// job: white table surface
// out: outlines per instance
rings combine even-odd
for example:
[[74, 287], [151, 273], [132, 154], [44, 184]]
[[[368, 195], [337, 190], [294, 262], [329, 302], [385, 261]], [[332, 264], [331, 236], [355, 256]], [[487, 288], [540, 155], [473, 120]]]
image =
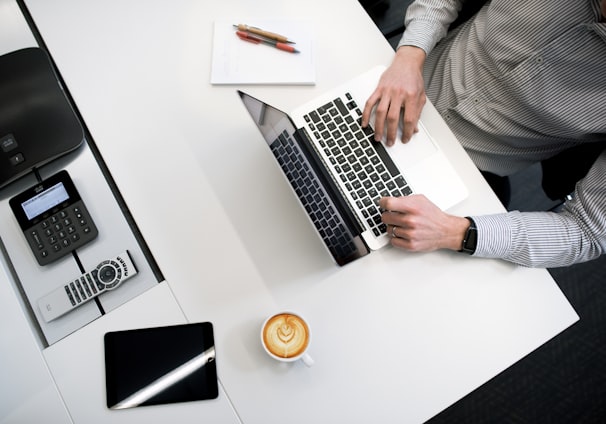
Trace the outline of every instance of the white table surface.
[[[193, 413], [215, 417], [215, 422], [232, 422], [235, 416], [244, 423], [303, 422], [421, 422], [430, 418], [574, 323], [578, 318], [546, 270], [523, 269], [501, 261], [477, 259], [450, 252], [411, 255], [388, 247], [342, 268], [334, 265], [302, 212], [232, 86], [209, 85], [213, 20], [261, 16], [309, 19], [315, 25], [317, 80], [315, 87], [275, 86], [249, 86], [246, 91], [286, 110], [375, 65], [390, 63], [393, 52], [356, 0], [285, 2], [116, 1], [30, 0], [26, 3], [125, 200], [167, 281], [168, 287], [187, 321], [212, 321], [215, 327], [218, 372], [223, 393], [217, 405], [201, 409], [187, 405], [170, 408], [176, 419], [190, 420]], [[124, 328], [169, 322], [175, 317], [140, 319], [122, 310], [151, 310], [164, 302], [173, 309], [173, 300], [160, 300], [156, 294], [169, 292], [160, 286], [43, 352], [74, 422], [104, 421], [104, 385], [102, 369], [95, 367], [67, 377], [63, 363], [85, 352], [102, 368], [102, 351], [86, 343], [117, 325]], [[283, 309], [299, 311], [308, 318], [314, 333], [310, 352], [317, 364], [313, 367], [277, 364], [264, 354], [258, 340], [259, 325], [267, 315]], [[454, 162], [470, 191], [470, 197], [451, 211], [460, 214], [500, 212], [502, 208], [433, 107], [428, 104], [421, 119]], [[74, 388], [86, 379], [87, 395]], [[128, 414], [138, 418], [148, 413], [141, 409]], [[339, 48], [323, 40], [342, 39]]]

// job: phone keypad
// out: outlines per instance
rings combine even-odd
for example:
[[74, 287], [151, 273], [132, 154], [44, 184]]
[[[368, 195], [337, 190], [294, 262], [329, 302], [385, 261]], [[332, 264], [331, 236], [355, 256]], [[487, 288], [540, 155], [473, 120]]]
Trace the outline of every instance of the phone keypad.
[[43, 219], [26, 232], [29, 243], [40, 265], [45, 265], [67, 254], [94, 239], [98, 233], [97, 229], [81, 200], [62, 209]]

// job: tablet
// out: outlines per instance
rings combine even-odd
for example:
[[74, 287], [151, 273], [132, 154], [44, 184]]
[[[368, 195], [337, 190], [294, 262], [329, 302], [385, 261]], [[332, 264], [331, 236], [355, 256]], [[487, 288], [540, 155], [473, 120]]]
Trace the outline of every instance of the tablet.
[[107, 407], [111, 409], [122, 409], [142, 406], [211, 399], [218, 397], [218, 391], [213, 330], [212, 324], [208, 322], [110, 332], [106, 333], [104, 338], [105, 354]]

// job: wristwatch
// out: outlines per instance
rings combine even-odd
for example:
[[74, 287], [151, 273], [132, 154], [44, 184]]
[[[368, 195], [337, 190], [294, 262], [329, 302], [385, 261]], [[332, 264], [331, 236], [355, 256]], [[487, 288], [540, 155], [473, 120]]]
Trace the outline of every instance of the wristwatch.
[[462, 242], [462, 248], [458, 251], [472, 255], [475, 252], [477, 244], [477, 228], [475, 223], [472, 218], [468, 217], [464, 217], [470, 222], [470, 224], [466, 232]]

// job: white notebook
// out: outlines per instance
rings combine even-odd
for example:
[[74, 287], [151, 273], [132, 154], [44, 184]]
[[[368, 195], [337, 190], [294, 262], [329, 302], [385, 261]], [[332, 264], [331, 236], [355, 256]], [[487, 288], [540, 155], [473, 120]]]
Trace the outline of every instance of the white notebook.
[[[314, 85], [316, 77], [313, 44], [312, 25], [307, 21], [279, 19], [269, 20], [265, 19], [241, 18], [235, 18], [228, 20], [215, 20], [213, 45], [211, 77], [211, 84], [277, 84]], [[243, 24], [283, 35], [297, 43], [293, 45], [300, 53], [289, 53], [265, 44], [255, 44], [241, 40], [236, 34], [236, 29], [233, 25]]]

